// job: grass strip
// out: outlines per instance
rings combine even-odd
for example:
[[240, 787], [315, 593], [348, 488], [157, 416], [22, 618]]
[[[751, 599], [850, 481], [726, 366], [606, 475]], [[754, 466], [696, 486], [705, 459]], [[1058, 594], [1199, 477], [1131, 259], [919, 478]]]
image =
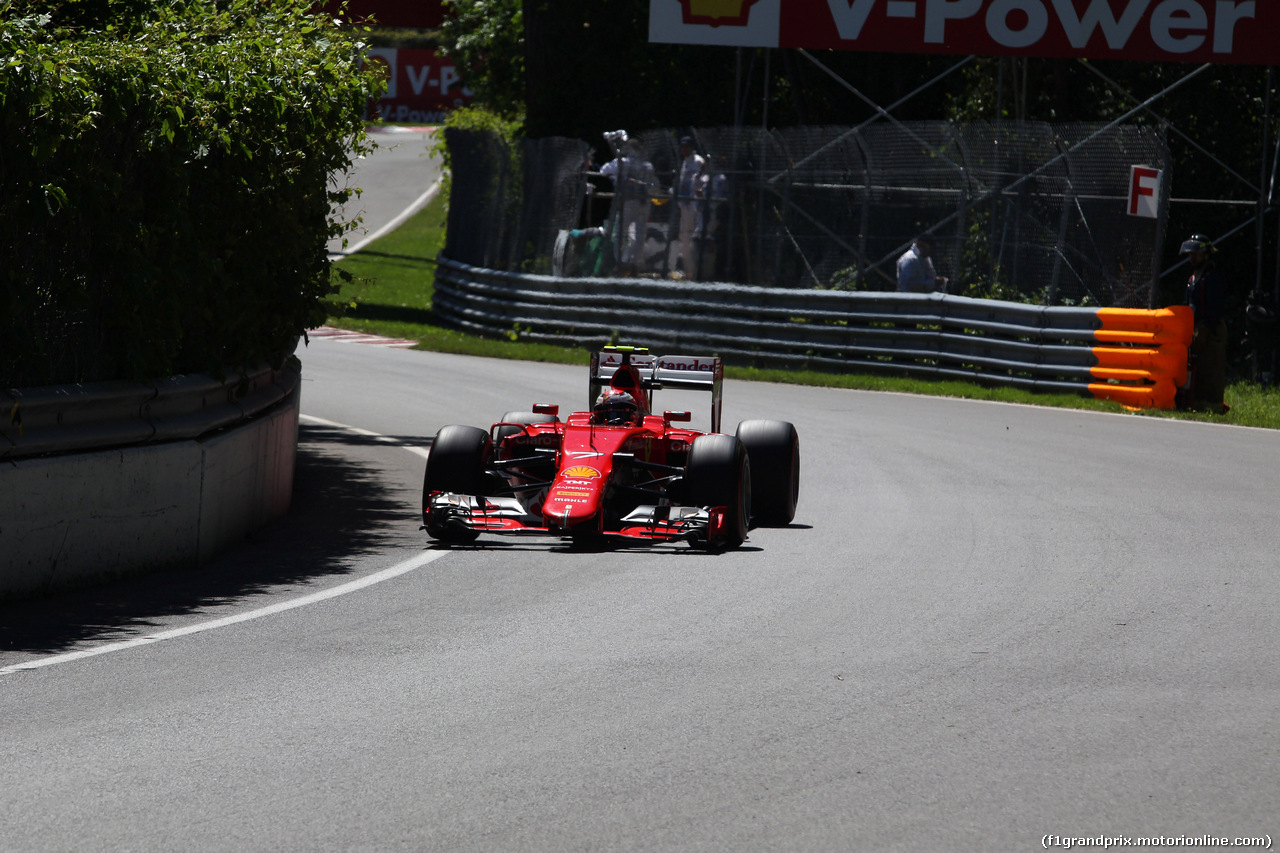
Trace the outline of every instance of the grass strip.
[[[417, 349], [486, 357], [569, 364], [588, 364], [589, 350], [520, 341], [514, 329], [507, 340], [477, 336], [440, 324], [432, 311], [436, 258], [445, 243], [445, 201], [441, 193], [398, 229], [334, 264], [335, 283], [340, 283], [329, 326], [418, 341]], [[755, 368], [726, 365], [726, 374], [731, 378], [778, 383], [919, 394], [1083, 410], [1124, 412], [1120, 405], [1069, 394], [1041, 394], [1013, 388], [949, 380], [931, 380], [883, 375]], [[1251, 382], [1238, 382], [1228, 386], [1225, 399], [1231, 410], [1223, 416], [1197, 412], [1142, 410], [1141, 416], [1224, 423], [1271, 429], [1280, 428], [1280, 388], [1265, 388]]]

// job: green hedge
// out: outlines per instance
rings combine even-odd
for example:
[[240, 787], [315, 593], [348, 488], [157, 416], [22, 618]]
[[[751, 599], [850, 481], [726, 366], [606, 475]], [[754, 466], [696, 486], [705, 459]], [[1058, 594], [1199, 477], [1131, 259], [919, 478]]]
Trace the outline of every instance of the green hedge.
[[364, 133], [363, 108], [382, 86], [379, 76], [359, 70], [360, 31], [314, 13], [309, 3], [292, 0], [190, 0], [161, 5], [135, 0], [0, 0], [0, 355], [0, 385], [16, 387], [110, 379], [148, 380], [186, 371], [223, 373], [282, 357], [303, 330], [323, 322], [332, 285], [325, 243], [350, 227], [330, 220], [331, 204], [348, 196], [329, 180], [371, 145]]

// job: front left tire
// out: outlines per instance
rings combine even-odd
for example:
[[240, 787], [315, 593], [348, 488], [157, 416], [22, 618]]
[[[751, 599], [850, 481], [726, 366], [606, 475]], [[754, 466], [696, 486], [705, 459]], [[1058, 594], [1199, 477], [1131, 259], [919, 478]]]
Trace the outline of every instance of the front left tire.
[[477, 539], [478, 532], [446, 514], [442, 520], [440, 511], [429, 512], [432, 493], [447, 493], [482, 498], [486, 473], [485, 467], [492, 448], [489, 433], [481, 428], [459, 425], [449, 425], [442, 428], [433, 440], [426, 465], [423, 493], [423, 507], [428, 537], [447, 543], [465, 543]]

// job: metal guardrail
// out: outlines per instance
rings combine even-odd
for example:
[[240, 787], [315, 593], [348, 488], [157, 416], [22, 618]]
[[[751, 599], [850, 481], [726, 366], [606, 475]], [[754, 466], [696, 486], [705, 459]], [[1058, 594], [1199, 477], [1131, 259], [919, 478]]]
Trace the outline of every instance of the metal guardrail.
[[267, 411], [290, 395], [299, 383], [301, 368], [297, 359], [290, 357], [280, 370], [264, 366], [245, 375], [220, 380], [206, 375], [188, 375], [169, 378], [150, 386], [116, 381], [0, 391], [0, 461], [44, 455], [196, 438], [245, 422]]
[[1185, 382], [1186, 347], [1190, 340], [1190, 318], [1176, 308], [1161, 311], [1052, 307], [932, 294], [783, 289], [708, 282], [669, 281], [641, 278], [564, 278], [480, 269], [439, 257], [433, 303], [437, 316], [460, 327], [491, 336], [515, 334], [526, 340], [591, 347], [614, 340], [663, 348], [696, 348], [766, 366], [885, 371], [1014, 386], [1031, 390], [1107, 397], [1129, 405], [1170, 408], [1177, 387]]

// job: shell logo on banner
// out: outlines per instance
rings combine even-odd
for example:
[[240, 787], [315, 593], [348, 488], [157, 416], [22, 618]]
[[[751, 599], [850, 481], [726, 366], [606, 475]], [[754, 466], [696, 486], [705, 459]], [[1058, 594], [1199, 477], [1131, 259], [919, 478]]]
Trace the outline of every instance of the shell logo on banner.
[[599, 478], [601, 475], [597, 469], [589, 466], [574, 466], [564, 470], [562, 476], [566, 478], [579, 479], [592, 479]]
[[650, 0], [650, 42], [758, 47], [777, 47], [779, 43], [779, 26], [782, 0]]
[[748, 23], [750, 8], [759, 0], [681, 0], [685, 24], [706, 24], [714, 27], [722, 25], [745, 27]]

